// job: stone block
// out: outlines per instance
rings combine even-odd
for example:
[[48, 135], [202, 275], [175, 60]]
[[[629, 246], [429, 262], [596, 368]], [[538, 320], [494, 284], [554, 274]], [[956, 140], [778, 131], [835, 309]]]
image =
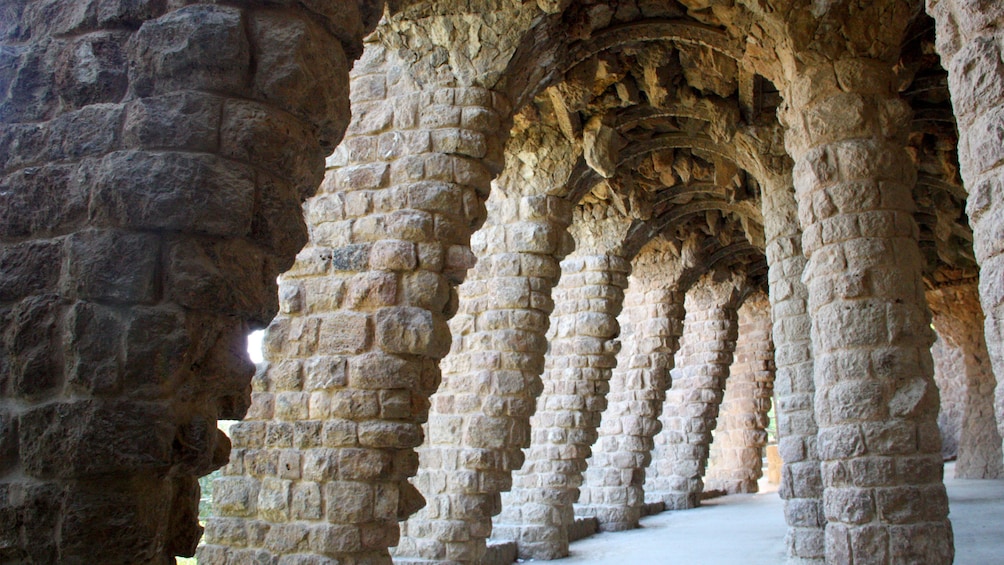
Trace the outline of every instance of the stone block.
[[364, 389], [411, 389], [417, 386], [419, 377], [416, 366], [395, 356], [373, 352], [354, 357], [350, 362], [348, 373], [351, 386]]
[[391, 469], [391, 454], [373, 449], [349, 448], [342, 448], [339, 453], [339, 469], [338, 478], [350, 481], [368, 481], [380, 477], [384, 477]]
[[120, 365], [124, 359], [122, 343], [126, 325], [115, 315], [114, 310], [97, 304], [78, 301], [70, 310], [66, 318], [67, 333], [69, 337], [66, 341], [66, 363], [65, 368], [67, 381], [76, 390], [98, 396], [112, 395], [118, 393], [122, 384]]
[[146, 233], [124, 232], [109, 230], [89, 230], [76, 233], [69, 240], [68, 251], [69, 273], [73, 280], [72, 289], [79, 298], [122, 303], [151, 303], [159, 299], [160, 259], [161, 240], [158, 236]]
[[[171, 489], [168, 482], [161, 479], [141, 479], [117, 484], [106, 482], [95, 488], [82, 485], [67, 491], [61, 511], [62, 517], [53, 539], [59, 539], [61, 556], [70, 555], [90, 555], [99, 554], [117, 562], [134, 562], [144, 554], [149, 555], [154, 553], [156, 544], [150, 541], [167, 534], [167, 526], [159, 519], [159, 514], [149, 510], [171, 504]], [[106, 518], [115, 515], [121, 522]], [[123, 528], [120, 524], [129, 524], [129, 528]], [[50, 512], [54, 515], [58, 512], [53, 508]]]
[[359, 444], [365, 447], [384, 448], [411, 448], [419, 446], [422, 442], [423, 438], [421, 427], [415, 424], [394, 422], [368, 421], [359, 423], [358, 434]]
[[62, 477], [82, 477], [120, 473], [165, 471], [172, 462], [172, 443], [176, 434], [163, 405], [148, 403], [114, 402], [87, 400], [68, 403], [49, 404], [22, 414], [19, 421], [19, 449], [26, 472], [37, 478]]
[[273, 524], [269, 529], [264, 540], [265, 549], [274, 555], [281, 555], [296, 554], [304, 551], [308, 548], [310, 525], [304, 522], [284, 523]]
[[394, 308], [383, 308], [376, 313], [376, 344], [387, 353], [398, 354], [411, 354], [422, 355], [434, 358], [441, 358], [449, 351], [450, 333], [445, 320], [424, 309], [409, 307], [396, 307]]
[[144, 22], [131, 41], [128, 52], [131, 90], [140, 97], [196, 88], [201, 90], [243, 93], [250, 78], [251, 49], [245, 31], [245, 22], [241, 11], [235, 8], [211, 5], [195, 5], [181, 8], [156, 19]]
[[[177, 303], [193, 309], [239, 315], [265, 325], [273, 318], [278, 310], [277, 287], [274, 279], [277, 274], [266, 253], [259, 247], [244, 240], [225, 240], [205, 238], [186, 237], [170, 241], [165, 249], [167, 278], [166, 287], [169, 298]], [[265, 340], [271, 344], [276, 340], [271, 336]]]
[[345, 294], [343, 302], [344, 306], [355, 310], [370, 310], [394, 305], [397, 301], [398, 289], [398, 277], [393, 273], [382, 271], [371, 271], [358, 274], [352, 277], [347, 281]]
[[211, 155], [188, 153], [123, 151], [108, 154], [94, 172], [91, 214], [95, 220], [105, 224], [142, 229], [169, 229], [227, 236], [243, 236], [250, 232], [255, 189], [251, 170]]
[[374, 501], [372, 487], [364, 482], [346, 481], [333, 481], [324, 485], [324, 498], [326, 502], [326, 519], [330, 522], [339, 524], [365, 523], [373, 518], [372, 513]]
[[293, 423], [287, 422], [271, 421], [266, 424], [265, 433], [265, 446], [271, 448], [287, 448], [292, 447], [293, 439]]
[[183, 91], [137, 99], [127, 106], [123, 132], [123, 145], [129, 148], [173, 148], [197, 151], [214, 152], [218, 146], [220, 119], [224, 99], [213, 94], [189, 91]]
[[8, 238], [62, 234], [70, 227], [75, 225], [85, 217], [87, 208], [88, 188], [85, 182], [80, 182], [88, 175], [78, 172], [74, 165], [47, 165], [49, 166], [24, 168], [0, 179], [0, 236]]
[[315, 482], [297, 482], [292, 490], [292, 494], [291, 515], [293, 519], [308, 520], [318, 520], [322, 518], [322, 507], [321, 486]]
[[[214, 512], [224, 516], [245, 517], [254, 516], [257, 509], [257, 501], [260, 481], [251, 477], [224, 476], [213, 480], [213, 504]], [[227, 540], [219, 538], [220, 534], [212, 535], [213, 541], [222, 542]]]
[[290, 494], [292, 481], [267, 477], [262, 480], [258, 491], [257, 506], [259, 515], [268, 520], [281, 523], [289, 521], [290, 515]]
[[315, 356], [308, 359], [303, 363], [304, 383], [304, 389], [308, 391], [315, 391], [330, 390], [343, 387], [347, 384], [346, 358], [339, 356]]
[[356, 423], [345, 420], [335, 420], [333, 419], [324, 421], [321, 428], [321, 445], [328, 447], [335, 447], [352, 446], [356, 445]]
[[312, 525], [309, 536], [309, 545], [312, 551], [331, 556], [339, 556], [346, 552], [358, 551], [362, 548], [361, 537], [358, 527], [354, 525], [328, 524]]
[[0, 246], [0, 301], [13, 302], [34, 294], [54, 293], [58, 287], [63, 250], [60, 241], [36, 241]]
[[320, 318], [319, 342], [324, 344], [324, 351], [330, 353], [356, 354], [368, 349], [370, 342], [370, 324], [368, 315], [349, 311], [339, 311]]

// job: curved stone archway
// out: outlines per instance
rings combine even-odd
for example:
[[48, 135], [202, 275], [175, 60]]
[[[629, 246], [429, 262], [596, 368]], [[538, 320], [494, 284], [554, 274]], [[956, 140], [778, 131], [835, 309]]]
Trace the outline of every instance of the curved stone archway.
[[[588, 356], [598, 376], [589, 392], [546, 396], [523, 486], [562, 483], [546, 506], [560, 515], [541, 551], [556, 555], [607, 377], [612, 390], [579, 509], [596, 514], [607, 530], [633, 527], [641, 510], [644, 471], [679, 328], [693, 258], [732, 271], [735, 257], [766, 245], [777, 369], [778, 413], [790, 562], [950, 562], [952, 536], [941, 479], [926, 294], [979, 277], [991, 365], [1002, 366], [1000, 239], [1001, 9], [992, 3], [928, 0], [937, 37], [916, 2], [653, 2], [483, 1], [355, 2], [10, 1], [0, 4], [0, 530], [0, 562], [38, 563], [99, 558], [110, 563], [164, 563], [197, 550], [197, 478], [227, 462], [199, 562], [388, 562], [400, 520], [430, 500], [401, 541], [400, 561], [478, 561], [494, 515], [535, 431], [529, 424], [541, 383], [573, 363], [564, 346], [585, 341], [564, 320], [601, 318]], [[609, 368], [617, 338], [612, 316], [625, 264], [580, 243], [581, 273], [605, 272], [603, 304], [576, 305], [575, 254], [561, 287], [559, 261], [571, 251], [566, 230], [574, 215], [624, 220], [617, 257], [625, 262], [656, 238], [659, 252], [633, 262], [632, 287], [625, 289], [619, 368]], [[257, 377], [243, 349], [248, 330], [267, 325], [278, 310]], [[968, 450], [985, 474], [1000, 467], [1000, 446], [987, 433]], [[974, 427], [991, 427], [987, 377], [971, 380]], [[454, 352], [429, 424], [422, 428], [452, 335], [446, 321], [456, 313]], [[547, 130], [535, 147], [504, 143], [513, 131]], [[972, 299], [949, 294], [930, 301], [943, 314]], [[504, 161], [515, 163], [486, 211], [485, 202]], [[548, 315], [556, 299], [553, 356], [546, 361]], [[228, 439], [216, 429], [217, 418], [241, 418], [247, 414]], [[565, 437], [549, 419], [584, 423]], [[997, 426], [1004, 431], [1001, 386], [997, 379]], [[545, 445], [569, 451], [552, 461]], [[420, 465], [414, 448], [428, 437]]]
[[703, 275], [686, 294], [683, 334], [672, 375], [672, 387], [668, 390], [660, 413], [661, 431], [655, 436], [651, 465], [646, 473], [644, 490], [646, 502], [662, 502], [668, 510], [681, 510], [698, 507], [704, 486], [703, 481], [713, 432], [729, 374], [738, 335], [738, 308], [747, 278], [743, 272], [719, 280], [720, 275], [713, 272]]
[[727, 378], [708, 459], [707, 470], [704, 477], [705, 491], [731, 494], [759, 492], [757, 481], [763, 476], [764, 449], [767, 445], [768, 414], [771, 408], [774, 374], [769, 300], [764, 292], [754, 292], [745, 298], [737, 313], [738, 336], [734, 353], [734, 359]]

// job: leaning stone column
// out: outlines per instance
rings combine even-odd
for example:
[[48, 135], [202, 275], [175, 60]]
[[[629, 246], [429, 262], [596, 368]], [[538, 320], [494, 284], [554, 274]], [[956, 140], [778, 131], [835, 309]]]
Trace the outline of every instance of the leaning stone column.
[[644, 501], [643, 487], [646, 468], [651, 460], [652, 438], [659, 430], [659, 416], [670, 380], [670, 373], [682, 330], [685, 293], [679, 287], [679, 281], [686, 268], [680, 258], [668, 249], [659, 249], [658, 239], [641, 252], [634, 262], [620, 321], [622, 346], [611, 378], [607, 410], [603, 413], [597, 442], [587, 468], [576, 515], [596, 517], [603, 531], [620, 531], [637, 527]]
[[998, 432], [993, 406], [995, 378], [987, 362], [988, 356], [983, 333], [982, 312], [975, 282], [950, 286], [943, 286], [926, 292], [932, 310], [934, 327], [943, 340], [960, 352], [964, 404], [955, 473], [956, 478], [977, 479], [992, 479], [1004, 476], [1004, 460], [1001, 437]]
[[[620, 345], [616, 338], [620, 332], [617, 317], [621, 312], [630, 264], [615, 251], [631, 222], [597, 221], [576, 216], [572, 231], [578, 250], [561, 262], [561, 279], [553, 294], [555, 306], [548, 335], [549, 348], [542, 377], [543, 391], [538, 399], [537, 410], [531, 420], [531, 442], [523, 467], [515, 473], [513, 490], [502, 498], [503, 511], [496, 520], [494, 537], [517, 540], [519, 557], [525, 559], [556, 559], [568, 555], [568, 529], [574, 522], [573, 504], [577, 499], [590, 448], [596, 440], [601, 414], [605, 408], [610, 377]], [[593, 224], [587, 228], [604, 231], [604, 242], [597, 242], [585, 236], [583, 222]]]
[[737, 338], [737, 307], [742, 281], [734, 276], [719, 283], [709, 274], [703, 277], [688, 291], [685, 304], [686, 316], [675, 368], [672, 373], [673, 385], [667, 393], [660, 417], [663, 429], [655, 437], [653, 456], [645, 484], [645, 497], [648, 502], [663, 501], [667, 509], [678, 510], [698, 507], [703, 488], [702, 478], [709, 454], [711, 432], [715, 429], [719, 406], [722, 400]]
[[958, 149], [961, 174], [968, 193], [967, 212], [974, 236], [974, 252], [980, 267], [980, 296], [985, 317], [985, 334], [994, 372], [998, 376], [995, 403], [999, 433], [1004, 436], [1004, 312], [1004, 239], [1001, 232], [1004, 221], [1004, 117], [1004, 6], [997, 2], [970, 2], [955, 0], [927, 0], [927, 11], [936, 19], [937, 45], [943, 65], [949, 72], [949, 85], [960, 137]]
[[247, 411], [253, 366], [246, 355], [246, 333], [269, 322], [277, 310], [275, 281], [307, 239], [299, 205], [321, 182], [324, 158], [341, 139], [348, 120], [348, 68], [361, 49], [361, 36], [377, 23], [362, 14], [382, 13], [382, 1], [302, 8], [300, 4], [164, 2], [4, 2], [0, 10], [0, 380], [3, 390], [0, 411], [0, 559], [4, 563], [174, 563], [173, 555], [194, 555], [199, 538], [197, 478], [226, 463], [231, 444], [217, 428], [217, 418], [237, 419]]
[[762, 477], [763, 451], [767, 443], [768, 414], [771, 406], [774, 375], [770, 306], [765, 293], [758, 292], [747, 297], [738, 311], [738, 334], [733, 363], [729, 370], [709, 458], [708, 469], [704, 479], [706, 491], [716, 490], [728, 493], [754, 493], [758, 491], [757, 481]]
[[808, 312], [808, 290], [801, 278], [807, 262], [802, 251], [802, 234], [799, 226], [797, 206], [790, 176], [764, 182], [762, 194], [768, 268], [769, 295], [773, 325], [772, 337], [774, 345], [776, 413], [779, 453], [783, 462], [781, 483], [779, 493], [785, 504], [785, 517], [788, 527], [785, 543], [788, 564], [820, 564], [825, 558], [824, 532], [825, 518], [822, 506], [822, 483], [817, 447], [817, 426], [814, 411], [815, 386], [813, 376], [811, 333], [811, 319]]
[[428, 499], [427, 507], [407, 522], [394, 557], [398, 563], [444, 562], [475, 563], [482, 557], [492, 526], [491, 517], [500, 511], [500, 493], [511, 488], [511, 472], [523, 464], [523, 449], [530, 444], [529, 420], [540, 392], [549, 316], [553, 308], [551, 289], [559, 278], [559, 262], [572, 245], [566, 229], [571, 220], [571, 205], [560, 197], [510, 195], [497, 188], [488, 203], [488, 222], [471, 241], [478, 263], [459, 290], [460, 311], [451, 324], [454, 340], [452, 350], [443, 362], [443, 382], [433, 400], [428, 427], [428, 439], [420, 451], [422, 466], [414, 483]]
[[438, 360], [446, 354], [451, 340], [447, 321], [456, 310], [456, 286], [473, 262], [468, 238], [484, 217], [484, 203], [493, 173], [501, 166], [499, 128], [506, 104], [487, 89], [438, 87], [425, 91], [403, 74], [388, 71], [400, 66], [392, 51], [372, 42], [351, 77], [353, 120], [345, 141], [328, 161], [331, 166], [320, 194], [305, 205], [311, 240], [279, 287], [282, 315], [270, 326], [265, 338], [265, 363], [254, 382], [253, 404], [247, 420], [231, 427], [235, 453], [213, 491], [217, 516], [207, 523], [207, 545], [200, 550], [200, 563], [250, 563], [265, 559], [308, 563], [347, 562], [390, 563], [387, 547], [398, 544], [398, 522], [422, 506], [422, 499], [408, 480], [419, 466], [415, 447], [422, 443], [430, 396], [440, 382]]
[[953, 555], [951, 526], [948, 520], [937, 424], [938, 396], [932, 377], [930, 320], [921, 279], [922, 259], [918, 249], [911, 190], [916, 177], [913, 164], [904, 148], [910, 113], [907, 105], [896, 96], [896, 80], [890, 65], [878, 60], [848, 58], [799, 70], [785, 89], [786, 145], [795, 162], [793, 176], [807, 262], [803, 278], [809, 289], [816, 395], [815, 408], [824, 492], [826, 562], [899, 562], [950, 563]]

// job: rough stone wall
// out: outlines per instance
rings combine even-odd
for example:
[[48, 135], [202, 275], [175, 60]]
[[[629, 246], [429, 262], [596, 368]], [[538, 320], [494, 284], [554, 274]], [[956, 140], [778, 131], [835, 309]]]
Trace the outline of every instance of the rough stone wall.
[[709, 456], [708, 468], [704, 480], [706, 491], [722, 491], [726, 493], [754, 493], [758, 491], [757, 481], [763, 476], [763, 450], [766, 445], [774, 377], [773, 345], [771, 339], [770, 304], [765, 293], [757, 292], [747, 297], [738, 311], [738, 334], [733, 363], [730, 367]]
[[651, 464], [646, 474], [645, 499], [649, 502], [663, 501], [667, 509], [679, 510], [697, 507], [704, 487], [703, 479], [712, 437], [735, 349], [738, 329], [737, 311], [743, 277], [737, 275], [718, 280], [714, 273], [705, 274], [686, 294], [684, 330], [672, 375], [672, 386], [667, 393], [659, 419], [663, 428], [655, 437]]
[[[995, 374], [1004, 376], [1004, 247], [1004, 238], [1000, 235], [1004, 220], [1004, 94], [1004, 6], [994, 2], [973, 2], [950, 0], [927, 0], [927, 10], [937, 23], [937, 48], [942, 58], [942, 64], [949, 72], [949, 86], [960, 136], [958, 147], [961, 174], [969, 196], [966, 209], [974, 237], [973, 249], [981, 270], [979, 294], [986, 319], [986, 340]], [[995, 404], [999, 433], [1004, 437], [1004, 379], [998, 379]]]
[[669, 250], [661, 248], [659, 240], [654, 240], [650, 247], [642, 250], [635, 260], [625, 295], [623, 312], [619, 318], [622, 346], [611, 379], [607, 410], [603, 413], [598, 440], [589, 461], [579, 502], [575, 507], [575, 516], [596, 516], [602, 530], [609, 531], [637, 528], [644, 499], [645, 470], [651, 460], [652, 438], [660, 429], [659, 416], [670, 380], [670, 373], [682, 330], [684, 314], [684, 292], [677, 285], [687, 265]]
[[540, 392], [549, 316], [553, 308], [551, 290], [560, 275], [559, 261], [572, 246], [567, 227], [571, 220], [571, 204], [559, 197], [508, 195], [498, 189], [489, 202], [489, 221], [471, 242], [478, 262], [459, 291], [460, 312], [450, 325], [454, 338], [452, 350], [443, 362], [443, 382], [433, 400], [427, 443], [421, 449], [422, 467], [414, 482], [430, 503], [406, 524], [396, 555], [398, 563], [430, 561], [475, 562], [482, 556], [492, 526], [491, 517], [500, 511], [500, 493], [511, 489], [511, 472], [523, 464], [523, 451], [530, 441], [529, 420]]
[[456, 286], [474, 260], [468, 244], [472, 230], [483, 221], [490, 181], [502, 158], [495, 142], [505, 105], [485, 89], [441, 87], [423, 91], [408, 76], [390, 71], [402, 63], [379, 43], [370, 43], [351, 77], [353, 120], [346, 139], [329, 160], [330, 168], [320, 194], [304, 206], [311, 229], [310, 243], [280, 285], [281, 314], [264, 337], [266, 362], [254, 383], [253, 407], [247, 421], [232, 426], [236, 454], [213, 490], [217, 518], [211, 519], [200, 559], [213, 563], [240, 561], [292, 554], [339, 559], [343, 562], [390, 562], [387, 547], [398, 543], [398, 522], [422, 506], [422, 498], [407, 479], [416, 473], [418, 461], [414, 448], [422, 442], [429, 401], [440, 380], [438, 360], [447, 353], [451, 339], [447, 321], [457, 309]]
[[910, 110], [897, 96], [892, 65], [879, 58], [839, 58], [800, 69], [785, 90], [786, 145], [795, 162], [793, 175], [805, 253], [809, 260], [803, 278], [809, 289], [816, 391], [815, 409], [824, 492], [826, 560], [831, 562], [916, 560], [931, 563], [950, 563], [953, 556], [947, 499], [943, 484], [939, 434], [936, 423], [938, 402], [930, 350], [933, 339], [921, 277], [922, 262], [917, 243], [918, 234], [911, 191], [916, 171], [904, 148]]
[[980, 479], [999, 478], [1004, 475], [1004, 459], [1002, 455], [1002, 444], [993, 407], [994, 390], [996, 383], [990, 364], [983, 333], [982, 313], [976, 283], [948, 286], [928, 291], [927, 296], [933, 315], [933, 326], [946, 343], [945, 348], [957, 353], [956, 362], [950, 368], [961, 371], [959, 378], [942, 380], [962, 386], [956, 395], [962, 400], [962, 415], [958, 430], [958, 456], [955, 472], [957, 478]]
[[248, 329], [266, 324], [277, 311], [275, 276], [289, 267], [306, 238], [299, 203], [320, 184], [324, 157], [340, 139], [348, 120], [348, 66], [361, 50], [361, 37], [382, 9], [382, 2], [344, 2], [335, 9], [323, 5], [267, 7], [263, 3], [125, 2], [91, 0], [70, 2], [6, 2], [0, 8], [0, 379], [0, 562], [173, 563], [173, 555], [193, 555], [199, 538], [197, 478], [226, 463], [231, 445], [216, 425], [217, 418], [241, 418], [247, 408], [252, 366], [245, 351]]
[[621, 311], [630, 263], [613, 253], [581, 246], [561, 263], [561, 279], [553, 294], [555, 306], [548, 335], [549, 348], [542, 377], [543, 390], [538, 400], [537, 411], [531, 419], [531, 443], [524, 466], [514, 474], [514, 485], [510, 496], [503, 496], [503, 513], [496, 519], [494, 537], [517, 540], [519, 557], [526, 559], [553, 559], [568, 556], [569, 530], [574, 524], [573, 504], [577, 499], [590, 448], [596, 440], [601, 414], [605, 408], [610, 377], [619, 349], [617, 316]]
[[802, 234], [798, 223], [797, 206], [790, 176], [764, 184], [763, 203], [767, 249], [769, 292], [773, 325], [772, 336], [774, 346], [776, 411], [779, 451], [783, 464], [779, 494], [784, 500], [787, 531], [785, 541], [787, 559], [791, 563], [820, 563], [824, 558], [824, 535], [825, 517], [822, 507], [822, 484], [817, 445], [817, 426], [814, 411], [815, 390], [811, 342], [811, 321], [808, 311], [808, 290], [802, 279], [806, 263], [802, 250]]
[[[959, 443], [962, 433], [966, 402], [966, 354], [964, 350], [945, 340], [939, 333], [931, 349], [935, 367], [934, 374], [936, 383], [939, 389], [940, 402], [938, 424], [942, 439], [942, 456], [946, 459], [953, 459], [958, 457]], [[935, 330], [938, 331], [938, 325], [935, 321]], [[938, 315], [934, 314], [935, 320]]]

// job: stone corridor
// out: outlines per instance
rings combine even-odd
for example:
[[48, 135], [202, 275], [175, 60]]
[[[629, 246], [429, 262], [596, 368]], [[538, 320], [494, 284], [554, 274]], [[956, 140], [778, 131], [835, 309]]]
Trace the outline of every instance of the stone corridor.
[[[201, 565], [483, 564], [489, 538], [513, 541], [523, 560], [566, 556], [580, 517], [604, 531], [632, 530], [655, 506], [695, 513], [709, 493], [755, 493], [767, 445], [779, 453], [785, 561], [791, 564], [951, 563], [956, 550], [942, 463], [953, 459], [959, 479], [1004, 477], [1004, 274], [1004, 3], [992, 0], [100, 0], [0, 0], [0, 563], [165, 564], [196, 554]], [[217, 470], [211, 517], [200, 525], [198, 478]], [[263, 363], [250, 362], [244, 340], [264, 328]], [[218, 420], [239, 420], [223, 435]]]

